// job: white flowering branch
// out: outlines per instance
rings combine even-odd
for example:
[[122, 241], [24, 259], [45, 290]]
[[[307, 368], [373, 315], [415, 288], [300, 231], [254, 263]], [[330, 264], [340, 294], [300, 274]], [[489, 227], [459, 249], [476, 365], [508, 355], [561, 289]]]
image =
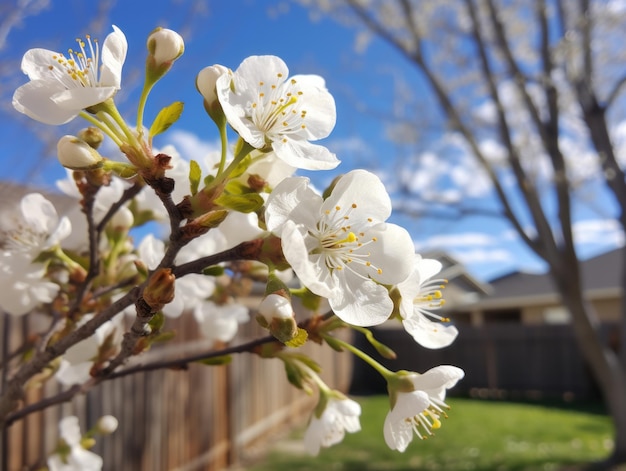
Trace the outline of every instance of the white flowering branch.
[[[60, 184], [68, 194], [79, 198], [84, 220], [59, 219], [52, 204], [37, 193], [22, 199], [13, 246], [0, 257], [0, 274], [9, 273], [11, 286], [24, 292], [14, 298], [0, 296], [0, 306], [14, 316], [38, 311], [50, 316], [50, 324], [30, 359], [12, 358], [14, 365], [0, 399], [0, 426], [5, 427], [32, 413], [73, 399], [101, 382], [141, 372], [165, 368], [186, 369], [191, 362], [218, 363], [226, 356], [247, 352], [283, 361], [289, 382], [306, 391], [317, 389], [320, 398], [304, 440], [311, 454], [340, 441], [346, 433], [360, 430], [358, 404], [326, 385], [319, 375], [320, 365], [296, 349], [310, 340], [363, 357], [388, 380], [391, 395], [413, 391], [423, 409], [398, 412], [392, 399], [392, 413], [408, 417], [430, 433], [446, 392], [464, 374], [453, 366], [429, 376], [446, 379], [436, 393], [439, 403], [422, 391], [416, 373], [391, 373], [355, 347], [333, 337], [332, 331], [349, 326], [363, 333], [382, 356], [394, 357], [392, 350], [376, 341], [366, 327], [397, 319], [417, 342], [429, 348], [442, 348], [454, 341], [458, 331], [434, 311], [443, 306], [442, 289], [446, 281], [433, 278], [442, 265], [415, 254], [412, 239], [406, 229], [386, 221], [391, 216], [391, 200], [378, 176], [364, 170], [352, 170], [337, 180], [321, 195], [306, 178], [292, 176], [296, 169], [331, 170], [340, 163], [334, 153], [314, 142], [329, 135], [336, 122], [335, 101], [319, 75], [290, 75], [286, 64], [276, 56], [251, 56], [234, 71], [218, 64], [201, 70], [195, 82], [209, 116], [217, 126], [222, 146], [218, 160], [202, 167], [197, 161], [184, 162], [173, 149], [154, 150], [153, 137], [166, 131], [182, 114], [183, 104], [176, 101], [160, 111], [148, 129], [144, 129], [144, 111], [150, 91], [184, 51], [183, 39], [171, 30], [158, 28], [149, 36], [145, 80], [137, 111], [137, 128], [129, 126], [114, 104], [127, 48], [125, 35], [115, 26], [102, 47], [102, 62], [90, 39], [78, 41], [80, 53], [69, 51], [69, 57], [42, 48], [26, 52], [22, 65], [30, 81], [16, 90], [13, 103], [17, 110], [47, 124], [59, 125], [81, 116], [91, 125], [77, 136], [63, 136], [56, 145], [60, 163], [73, 172], [70, 181]], [[128, 361], [169, 336], [161, 330], [167, 316], [194, 315], [203, 337], [226, 344], [234, 338], [239, 324], [249, 319], [248, 309], [237, 304], [237, 296], [250, 293], [249, 281], [262, 281], [266, 285], [255, 320], [270, 334], [238, 345], [122, 368]], [[64, 418], [59, 428], [64, 441], [47, 461], [52, 470], [69, 463], [77, 469], [100, 469], [103, 460], [85, 449], [92, 443], [91, 431], [82, 437], [76, 418]], [[24, 403], [26, 385], [37, 376], [37, 381], [58, 380], [68, 388], [32, 404]], [[167, 243], [148, 233], [136, 247], [130, 231], [148, 220], [168, 221], [169, 235]], [[105, 135], [112, 139], [127, 159], [123, 162], [108, 160], [97, 151]], [[297, 324], [291, 300], [296, 295], [311, 312], [307, 318]], [[68, 240], [74, 224], [85, 226], [85, 240]], [[238, 135], [229, 160], [228, 127]], [[327, 300], [333, 312], [319, 315], [323, 299]], [[294, 275], [302, 286], [295, 288], [283, 278]], [[388, 441], [391, 447], [403, 450], [407, 442]], [[124, 314], [134, 307], [134, 317], [129, 326]], [[40, 379], [46, 367], [52, 374]]]

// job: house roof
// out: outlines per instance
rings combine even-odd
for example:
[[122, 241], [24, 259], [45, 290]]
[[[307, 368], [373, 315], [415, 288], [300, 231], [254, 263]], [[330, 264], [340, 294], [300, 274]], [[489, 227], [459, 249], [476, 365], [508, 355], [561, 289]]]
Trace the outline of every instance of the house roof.
[[[520, 272], [514, 272], [494, 279], [489, 283], [493, 292], [476, 303], [471, 307], [493, 308], [558, 302], [559, 297], [550, 273], [535, 274]], [[622, 261], [624, 254], [624, 248], [619, 248], [588, 259], [581, 262], [581, 269], [582, 281], [586, 296], [590, 299], [617, 297], [621, 295], [621, 287]]]

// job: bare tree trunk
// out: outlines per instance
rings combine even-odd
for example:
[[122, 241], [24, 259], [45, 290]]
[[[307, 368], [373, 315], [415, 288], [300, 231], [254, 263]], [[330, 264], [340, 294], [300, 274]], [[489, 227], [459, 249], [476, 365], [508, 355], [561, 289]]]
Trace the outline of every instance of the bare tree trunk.
[[608, 412], [612, 418], [615, 429], [614, 434], [614, 449], [607, 459], [592, 465], [590, 469], [599, 470], [612, 470], [616, 465], [626, 463], [626, 377], [618, 356], [611, 348], [600, 341], [600, 324], [592, 306], [585, 301], [576, 274], [564, 277], [553, 273], [564, 304], [571, 313], [575, 335], [580, 349], [601, 389]]

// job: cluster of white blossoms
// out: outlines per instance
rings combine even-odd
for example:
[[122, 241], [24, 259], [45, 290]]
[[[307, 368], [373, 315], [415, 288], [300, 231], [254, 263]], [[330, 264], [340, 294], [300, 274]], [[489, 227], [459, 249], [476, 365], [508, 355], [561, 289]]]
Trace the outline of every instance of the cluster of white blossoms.
[[[305, 436], [306, 447], [313, 455], [359, 429], [360, 405], [326, 386], [309, 364], [289, 352], [314, 335], [339, 350], [348, 350], [372, 365], [387, 381], [392, 406], [383, 427], [388, 446], [403, 452], [414, 434], [422, 439], [438, 428], [447, 408], [444, 395], [463, 375], [462, 369], [440, 365], [421, 375], [413, 372], [390, 372], [371, 357], [331, 335], [335, 328], [363, 329], [389, 321], [400, 322], [417, 343], [427, 348], [442, 348], [453, 342], [458, 331], [436, 312], [443, 304], [442, 290], [445, 280], [434, 279], [442, 264], [417, 255], [409, 232], [388, 221], [393, 205], [381, 179], [367, 170], [351, 170], [320, 194], [305, 177], [292, 176], [297, 169], [328, 170], [340, 164], [334, 153], [314, 142], [329, 136], [336, 123], [335, 103], [322, 78], [315, 75], [290, 75], [286, 64], [276, 56], [250, 56], [234, 71], [220, 64], [199, 71], [195, 84], [222, 139], [221, 155], [198, 156], [198, 160], [184, 160], [169, 146], [158, 151], [152, 147], [152, 137], [163, 132], [179, 118], [183, 105], [176, 102], [162, 110], [148, 129], [143, 126], [143, 111], [149, 92], [185, 49], [179, 34], [159, 28], [149, 36], [146, 78], [134, 128], [126, 123], [114, 105], [127, 48], [125, 35], [115, 26], [100, 50], [97, 40], [78, 41], [79, 48], [66, 55], [38, 48], [26, 52], [21, 68], [31, 81], [17, 89], [12, 100], [15, 109], [41, 122], [57, 125], [81, 116], [92, 126], [77, 136], [62, 136], [57, 149], [60, 162], [68, 169], [68, 177], [57, 186], [77, 203], [60, 219], [53, 205], [39, 193], [23, 197], [19, 210], [1, 217], [0, 278], [7, 288], [0, 293], [0, 307], [9, 314], [20, 315], [35, 311], [48, 316], [59, 359], [54, 376], [65, 386], [103, 380], [130, 357], [160, 340], [161, 316], [193, 315], [208, 343], [216, 348], [235, 339], [239, 324], [249, 321], [249, 310], [236, 302], [246, 279], [267, 282], [257, 321], [275, 337], [267, 340], [284, 344], [275, 354], [296, 374], [289, 379], [300, 388], [318, 388], [320, 399]], [[62, 423], [62, 434], [68, 447], [63, 470], [80, 461], [84, 469], [99, 469], [103, 463], [79, 445], [76, 423]], [[296, 323], [291, 296], [300, 296], [306, 306], [330, 305], [329, 315], [314, 308], [310, 315], [319, 321]], [[109, 137], [125, 156], [124, 162], [103, 157], [97, 149], [104, 135]], [[160, 222], [160, 237], [141, 229], [148, 221]], [[234, 133], [238, 142], [228, 145], [228, 131]]]

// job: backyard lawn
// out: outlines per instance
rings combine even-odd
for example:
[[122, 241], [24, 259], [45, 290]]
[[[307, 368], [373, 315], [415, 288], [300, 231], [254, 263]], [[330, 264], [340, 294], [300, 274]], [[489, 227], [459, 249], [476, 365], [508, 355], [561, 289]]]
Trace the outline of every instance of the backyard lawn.
[[362, 432], [346, 436], [341, 444], [322, 450], [318, 457], [312, 458], [305, 453], [301, 443], [303, 429], [275, 443], [274, 447], [262, 461], [245, 468], [252, 471], [289, 470], [293, 471], [316, 470], [371, 471], [404, 470], [430, 470], [453, 471], [467, 470], [490, 471], [524, 471], [577, 469], [576, 465], [605, 457], [612, 447], [611, 424], [607, 417], [586, 407], [556, 408], [541, 405], [484, 401], [465, 399], [450, 399], [449, 417], [435, 436], [425, 440], [414, 439], [405, 453], [393, 452], [386, 447], [382, 433], [383, 422], [388, 409], [388, 400], [386, 396], [358, 398], [363, 408], [361, 419]]

